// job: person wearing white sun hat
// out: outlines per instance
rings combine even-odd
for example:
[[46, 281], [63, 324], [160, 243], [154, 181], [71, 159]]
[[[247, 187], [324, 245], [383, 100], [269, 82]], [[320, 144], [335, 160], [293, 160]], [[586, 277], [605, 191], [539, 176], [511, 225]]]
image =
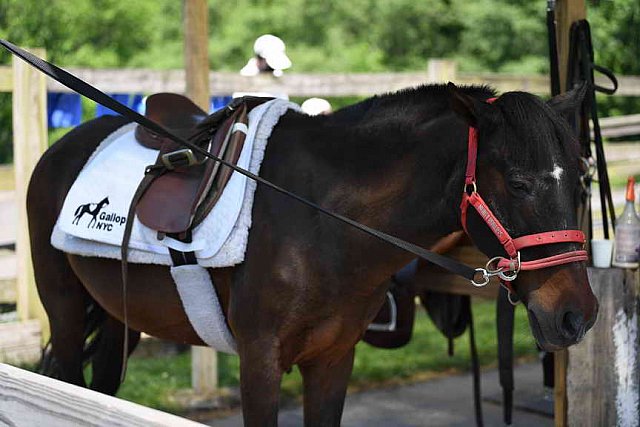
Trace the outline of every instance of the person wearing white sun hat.
[[254, 76], [261, 73], [273, 73], [273, 75], [278, 77], [282, 75], [284, 70], [290, 68], [292, 64], [285, 52], [285, 43], [278, 37], [270, 34], [266, 34], [257, 38], [254, 44], [254, 50], [255, 56], [249, 60], [245, 66], [241, 69], [240, 74], [246, 76]]

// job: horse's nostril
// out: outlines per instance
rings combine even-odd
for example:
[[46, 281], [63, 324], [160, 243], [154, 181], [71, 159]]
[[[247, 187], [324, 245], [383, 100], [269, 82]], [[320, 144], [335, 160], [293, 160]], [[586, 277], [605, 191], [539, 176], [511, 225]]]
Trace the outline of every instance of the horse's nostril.
[[561, 331], [564, 336], [568, 339], [575, 340], [579, 338], [583, 333], [584, 325], [583, 317], [580, 313], [568, 311], [563, 315], [561, 326]]

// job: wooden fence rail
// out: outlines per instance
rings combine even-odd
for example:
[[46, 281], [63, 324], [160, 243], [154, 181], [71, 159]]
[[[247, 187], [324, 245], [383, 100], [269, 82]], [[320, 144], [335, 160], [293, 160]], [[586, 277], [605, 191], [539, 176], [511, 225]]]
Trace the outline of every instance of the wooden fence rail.
[[0, 424], [18, 426], [41, 426], [58, 427], [74, 425], [91, 426], [146, 426], [196, 427], [204, 425], [192, 421], [80, 387], [49, 378], [4, 364], [0, 364]]
[[[430, 82], [427, 71], [423, 72], [369, 73], [289, 73], [279, 78], [268, 76], [245, 77], [233, 72], [210, 72], [209, 79], [210, 91], [212, 95], [228, 95], [237, 91], [266, 91], [304, 97], [311, 96], [368, 96], [378, 93], [383, 93]], [[170, 92], [185, 93], [185, 70], [115, 69], [95, 69], [71, 68], [69, 71], [106, 92], [113, 93], [141, 93]], [[549, 81], [546, 75], [514, 75], [491, 73], [457, 73], [453, 81], [460, 84], [489, 84], [501, 92], [513, 90], [522, 90], [545, 95], [549, 94]], [[620, 76], [617, 96], [640, 96], [640, 76]], [[8, 92], [12, 90], [12, 76], [10, 67], [0, 67], [0, 92]], [[49, 91], [60, 92], [70, 92], [70, 90], [58, 83], [48, 79], [47, 87]], [[598, 84], [607, 85], [606, 81], [598, 80]]]
[[609, 117], [600, 119], [601, 132], [603, 137], [610, 138], [622, 137], [632, 135], [640, 135], [640, 114], [632, 114], [632, 115]]

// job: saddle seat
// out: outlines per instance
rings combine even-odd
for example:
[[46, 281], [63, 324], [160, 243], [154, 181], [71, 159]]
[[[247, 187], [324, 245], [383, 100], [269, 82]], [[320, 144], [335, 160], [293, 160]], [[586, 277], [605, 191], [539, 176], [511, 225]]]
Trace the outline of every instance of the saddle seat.
[[[150, 228], [159, 232], [159, 239], [167, 235], [186, 242], [190, 241], [190, 230], [206, 217], [222, 193], [233, 171], [220, 163], [197, 154], [168, 138], [160, 136], [138, 124], [135, 133], [136, 139], [142, 146], [159, 151], [155, 165], [163, 165], [165, 169], [163, 173], [154, 179], [137, 202], [136, 213], [141, 223]], [[173, 133], [205, 149], [210, 153], [235, 165], [244, 145], [247, 129], [247, 104], [241, 99], [233, 101], [229, 108], [222, 109], [209, 116], [200, 108], [183, 95], [169, 93], [160, 93], [147, 97], [146, 117], [160, 124]]]

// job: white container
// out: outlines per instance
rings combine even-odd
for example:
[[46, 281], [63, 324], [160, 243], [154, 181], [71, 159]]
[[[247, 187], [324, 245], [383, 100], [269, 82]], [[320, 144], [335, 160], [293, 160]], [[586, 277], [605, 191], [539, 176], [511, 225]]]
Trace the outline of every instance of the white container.
[[593, 262], [593, 266], [599, 268], [609, 268], [611, 265], [612, 253], [613, 245], [613, 241], [608, 239], [592, 239], [591, 242], [592, 254]]

